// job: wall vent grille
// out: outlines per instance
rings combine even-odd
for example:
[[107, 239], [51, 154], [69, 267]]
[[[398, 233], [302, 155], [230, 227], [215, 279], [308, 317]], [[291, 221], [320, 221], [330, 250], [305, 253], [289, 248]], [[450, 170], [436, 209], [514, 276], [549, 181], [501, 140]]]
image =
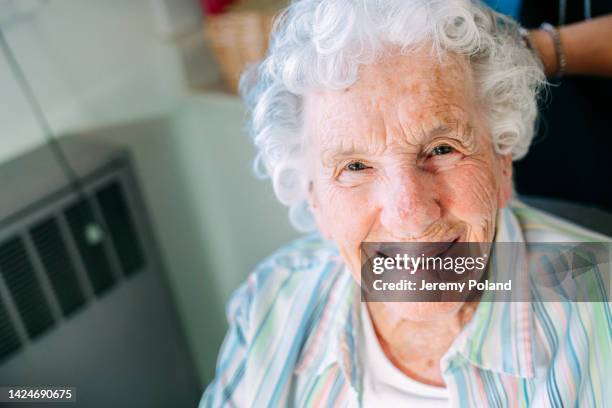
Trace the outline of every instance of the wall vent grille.
[[35, 275], [35, 271], [22, 239], [18, 237], [13, 237], [0, 244], [0, 270], [7, 288], [16, 307], [29, 337], [34, 339], [51, 327], [54, 323], [53, 317], [38, 280]]
[[49, 279], [58, 301], [63, 315], [66, 317], [75, 312], [85, 303], [85, 295], [79, 284], [74, 264], [69, 255], [65, 240], [62, 234], [56, 218], [48, 218], [34, 226], [30, 231], [30, 235]]
[[[27, 343], [48, 331], [57, 323], [57, 319], [68, 318], [85, 306], [88, 301], [86, 285], [90, 286], [94, 296], [101, 296], [115, 287], [120, 276], [130, 276], [144, 269], [146, 264], [143, 248], [120, 180], [115, 178], [93, 191], [88, 198], [81, 198], [60, 210], [50, 208], [48, 215], [29, 224], [25, 223], [23, 228], [0, 242], [0, 279], [4, 284], [7, 294], [0, 301], [0, 361], [15, 353]], [[15, 323], [24, 325], [27, 339], [21, 339]], [[9, 305], [13, 305], [20, 322], [12, 322]], [[51, 306], [52, 302], [57, 302], [61, 316], [54, 316]], [[24, 242], [24, 236], [32, 240], [31, 248]], [[79, 276], [79, 268], [85, 271]], [[36, 267], [42, 270], [37, 275]], [[48, 285], [48, 290], [44, 291], [44, 285]], [[69, 250], [71, 244], [76, 250]]]

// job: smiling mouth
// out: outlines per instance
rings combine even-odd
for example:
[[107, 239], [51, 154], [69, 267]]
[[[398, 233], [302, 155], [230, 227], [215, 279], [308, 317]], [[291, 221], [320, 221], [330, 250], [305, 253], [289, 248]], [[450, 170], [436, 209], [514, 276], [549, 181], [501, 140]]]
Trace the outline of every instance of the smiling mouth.
[[451, 251], [454, 246], [461, 239], [457, 236], [454, 240], [450, 241], [420, 243], [414, 242], [406, 242], [380, 243], [380, 247], [375, 251], [377, 256], [385, 258], [394, 258], [398, 255], [402, 257], [405, 255], [411, 257], [418, 257], [422, 256], [429, 257], [444, 257], [444, 255]]

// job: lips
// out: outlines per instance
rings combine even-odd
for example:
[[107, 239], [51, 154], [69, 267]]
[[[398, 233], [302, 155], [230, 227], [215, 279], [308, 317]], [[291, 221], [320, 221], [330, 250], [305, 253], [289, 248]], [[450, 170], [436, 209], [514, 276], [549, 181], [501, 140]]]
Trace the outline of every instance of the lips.
[[449, 241], [431, 242], [403, 242], [379, 243], [376, 248], [376, 255], [381, 257], [390, 258], [394, 258], [399, 254], [402, 258], [405, 254], [410, 257], [417, 257], [421, 256], [430, 257], [442, 256], [452, 248], [455, 243], [459, 241], [459, 237], [457, 237]]

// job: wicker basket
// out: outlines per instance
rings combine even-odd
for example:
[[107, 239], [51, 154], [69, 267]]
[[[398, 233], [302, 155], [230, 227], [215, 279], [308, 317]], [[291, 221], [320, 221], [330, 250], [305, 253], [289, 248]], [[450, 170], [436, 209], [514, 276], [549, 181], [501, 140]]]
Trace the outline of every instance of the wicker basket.
[[233, 92], [237, 92], [239, 77], [247, 65], [263, 58], [267, 49], [268, 41], [274, 15], [286, 3], [275, 1], [272, 8], [268, 2], [264, 10], [260, 8], [256, 10], [250, 9], [249, 2], [243, 3], [227, 12], [208, 17], [205, 26], [205, 36], [220, 67], [223, 75], [229, 87]]

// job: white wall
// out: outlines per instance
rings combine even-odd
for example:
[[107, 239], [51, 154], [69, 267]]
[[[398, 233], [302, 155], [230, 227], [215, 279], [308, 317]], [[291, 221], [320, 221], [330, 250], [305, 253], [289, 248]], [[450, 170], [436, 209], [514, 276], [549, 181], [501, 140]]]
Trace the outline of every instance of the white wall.
[[[35, 7], [31, 16], [10, 15], [11, 5], [25, 0], [0, 0], [0, 25], [35, 92], [54, 131], [60, 133], [66, 130], [119, 122], [162, 112], [174, 106], [186, 91], [179, 53], [174, 42], [164, 39], [168, 32], [168, 25], [160, 26], [162, 11], [158, 0], [70, 0], [26, 1]], [[42, 142], [42, 136], [7, 64], [6, 57], [0, 52], [0, 87], [2, 94], [0, 101], [0, 161]]]

